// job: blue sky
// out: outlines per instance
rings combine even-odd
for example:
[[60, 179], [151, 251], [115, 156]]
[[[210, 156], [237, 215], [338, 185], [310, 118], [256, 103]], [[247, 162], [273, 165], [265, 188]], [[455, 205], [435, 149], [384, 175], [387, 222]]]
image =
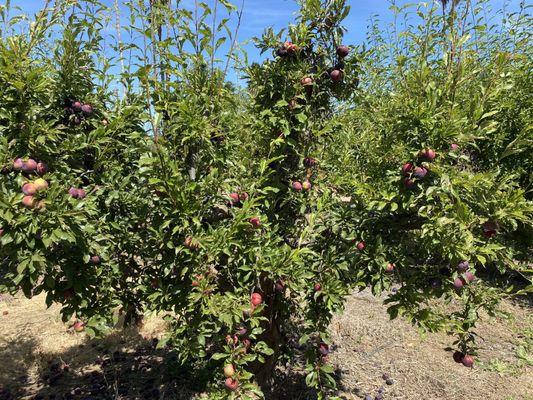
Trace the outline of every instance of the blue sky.
[[[295, 13], [298, 9], [296, 1], [292, 0], [244, 0], [244, 12], [238, 40], [241, 44], [256, 36], [260, 36], [265, 27], [272, 26], [276, 32], [294, 20]], [[393, 15], [390, 9], [391, 0], [346, 0], [351, 7], [351, 12], [344, 24], [348, 30], [344, 42], [348, 44], [360, 44], [364, 42], [370, 18], [378, 18], [383, 28], [392, 21]], [[498, 10], [504, 7], [509, 11], [517, 10], [521, 1], [525, 1], [526, 4], [533, 4], [531, 0], [488, 0], [488, 7], [494, 10]], [[12, 4], [20, 6], [25, 13], [32, 14], [43, 6], [45, 0], [11, 0]], [[260, 61], [259, 52], [249, 42], [245, 47], [251, 61]], [[414, 0], [395, 0], [396, 4], [401, 5], [408, 3], [414, 4], [422, 2]], [[180, 0], [185, 7], [194, 5], [194, 0]], [[114, 0], [102, 0], [105, 5], [112, 6]], [[202, 0], [212, 6], [215, 0]], [[240, 5], [243, 0], [233, 0], [233, 4]], [[6, 0], [0, 0], [0, 5], [5, 4]], [[427, 0], [428, 4], [434, 0]], [[112, 26], [109, 32], [113, 32]], [[236, 79], [232, 75], [230, 79]]]

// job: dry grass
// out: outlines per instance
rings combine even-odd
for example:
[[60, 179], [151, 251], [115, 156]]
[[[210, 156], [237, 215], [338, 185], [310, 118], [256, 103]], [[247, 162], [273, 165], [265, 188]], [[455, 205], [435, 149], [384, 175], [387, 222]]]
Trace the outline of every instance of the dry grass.
[[[345, 313], [334, 319], [331, 329], [336, 346], [331, 359], [339, 371], [340, 393], [346, 399], [360, 399], [366, 394], [375, 394], [380, 387], [384, 387], [384, 399], [468, 400], [533, 400], [533, 367], [516, 354], [521, 343], [533, 347], [533, 317], [529, 308], [506, 302], [503, 307], [511, 317], [507, 319], [486, 318], [477, 331], [483, 339], [479, 357], [480, 361], [472, 371], [454, 363], [449, 352], [444, 350], [452, 341], [444, 335], [432, 334], [422, 338], [405, 320], [390, 321], [381, 301], [364, 292], [350, 296]], [[19, 298], [3, 298], [0, 302], [0, 385], [10, 389], [11, 397], [4, 392], [0, 399], [190, 399], [194, 396], [183, 387], [191, 387], [191, 378], [171, 367], [172, 355], [154, 349], [152, 340], [164, 331], [164, 323], [158, 318], [149, 319], [141, 331], [131, 330], [112, 334], [102, 340], [89, 340], [86, 335], [73, 333], [61, 322], [57, 306], [46, 309], [43, 295], [30, 300]], [[279, 391], [272, 395], [272, 399], [310, 399], [314, 396], [304, 388], [298, 373], [282, 379]], [[389, 373], [394, 380], [394, 385], [386, 386], [382, 378], [383, 373]]]

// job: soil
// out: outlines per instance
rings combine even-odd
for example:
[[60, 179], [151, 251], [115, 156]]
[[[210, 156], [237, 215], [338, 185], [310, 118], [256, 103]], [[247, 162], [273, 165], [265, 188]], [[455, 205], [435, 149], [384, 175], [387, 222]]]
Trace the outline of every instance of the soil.
[[[382, 301], [366, 291], [349, 296], [344, 313], [334, 318], [330, 328], [334, 343], [330, 360], [337, 370], [340, 397], [348, 400], [364, 398], [368, 394], [374, 398], [381, 391], [384, 400], [400, 399], [451, 400], [533, 400], [533, 314], [529, 305], [504, 301], [501, 306], [506, 316], [484, 318], [477, 331], [481, 339], [478, 359], [472, 370], [454, 362], [451, 351], [445, 350], [454, 340], [443, 334], [421, 334], [401, 317], [391, 322]], [[30, 299], [2, 295], [0, 299], [0, 399], [56, 399], [192, 399], [206, 388], [194, 386], [195, 378], [186, 373], [191, 369], [176, 369], [176, 356], [167, 350], [159, 350], [155, 347], [165, 328], [163, 320], [157, 317], [147, 318], [143, 328], [116, 331], [102, 339], [91, 339], [84, 333], [75, 333], [61, 320], [57, 304], [47, 309], [43, 295]], [[315, 395], [305, 387], [304, 378], [300, 370], [286, 367], [277, 371], [277, 381], [268, 397], [272, 400], [316, 399]]]

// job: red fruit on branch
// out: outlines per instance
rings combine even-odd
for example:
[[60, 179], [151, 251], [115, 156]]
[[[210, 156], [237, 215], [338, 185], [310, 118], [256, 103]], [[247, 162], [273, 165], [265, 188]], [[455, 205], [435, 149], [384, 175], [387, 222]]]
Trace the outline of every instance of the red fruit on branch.
[[86, 115], [91, 115], [93, 113], [93, 109], [92, 105], [88, 104], [83, 104], [81, 107], [81, 111]]
[[312, 188], [312, 184], [307, 180], [303, 182], [302, 185], [303, 190], [306, 190], [307, 191], [311, 189]]
[[363, 251], [366, 247], [366, 243], [363, 241], [362, 241], [358, 243], [357, 244], [356, 246], [359, 251]]
[[79, 112], [82, 111], [82, 103], [80, 101], [76, 101], [72, 103], [71, 107], [75, 112]]
[[13, 170], [19, 171], [23, 169], [24, 166], [24, 162], [21, 158], [17, 158], [13, 163]]
[[476, 279], [475, 275], [472, 272], [468, 271], [465, 274], [466, 280], [471, 283], [472, 282]]
[[251, 296], [251, 304], [256, 307], [260, 305], [263, 301], [261, 294], [254, 292]]
[[239, 195], [239, 198], [242, 203], [243, 202], [248, 200], [249, 196], [250, 195], [246, 192], [244, 192]]
[[469, 265], [468, 261], [462, 261], [458, 264], [457, 269], [461, 272], [465, 272], [469, 269]]
[[48, 166], [44, 162], [40, 162], [38, 163], [37, 164], [37, 169], [36, 167], [37, 174], [41, 175], [41, 176], [47, 173], [48, 171]]
[[279, 279], [275, 284], [275, 290], [278, 292], [284, 292], [285, 288], [285, 284], [283, 280]]
[[417, 178], [421, 179], [425, 177], [426, 176], [428, 171], [426, 168], [422, 167], [416, 167], [413, 172], [413, 175]]
[[233, 391], [237, 390], [239, 383], [237, 379], [234, 379], [230, 377], [225, 380], [225, 386], [228, 390]]
[[495, 222], [491, 221], [488, 221], [483, 224], [482, 229], [483, 227], [483, 233], [486, 238], [491, 238], [495, 236], [497, 234], [498, 226]]
[[434, 150], [429, 148], [427, 149], [425, 149], [419, 152], [419, 156], [420, 158], [425, 159], [429, 161], [433, 161], [436, 157], [436, 154]]
[[98, 255], [94, 255], [90, 257], [90, 261], [93, 265], [97, 265], [100, 264], [101, 260], [101, 259]]
[[259, 228], [261, 225], [261, 223], [259, 217], [253, 217], [249, 219], [249, 223], [255, 228]]
[[413, 168], [413, 164], [409, 163], [405, 163], [402, 167], [401, 171], [402, 173], [402, 175], [407, 176], [412, 172]]
[[385, 270], [387, 273], [391, 273], [394, 272], [395, 266], [395, 264], [393, 263], [388, 263], [385, 269]]
[[460, 289], [462, 289], [465, 284], [466, 283], [464, 279], [460, 277], [459, 277], [454, 280], [454, 287], [459, 290]]
[[301, 79], [301, 85], [306, 86], [312, 85], [314, 81], [312, 77], [305, 77]]
[[331, 78], [333, 82], [337, 83], [343, 80], [343, 73], [341, 70], [335, 69], [330, 73], [330, 78]]
[[84, 189], [78, 189], [77, 194], [78, 192], [78, 199], [84, 199], [86, 197], [86, 193]]
[[451, 146], [450, 145], [452, 151], [455, 151], [459, 149], [459, 145], [455, 143], [452, 143]]
[[37, 190], [36, 186], [32, 183], [25, 183], [22, 188], [22, 192], [26, 195], [34, 195], [37, 191]]
[[306, 157], [303, 162], [304, 166], [308, 168], [310, 168], [314, 167], [317, 163], [316, 159], [312, 157]]
[[298, 105], [297, 100], [295, 99], [291, 99], [288, 103], [288, 109], [291, 111], [295, 109]]
[[299, 191], [298, 192], [302, 190], [303, 186], [302, 185], [299, 181], [296, 181], [292, 183], [292, 187], [295, 191]]
[[36, 201], [34, 197], [30, 195], [26, 195], [28, 196], [24, 196], [22, 200], [22, 204], [26, 207], [31, 209], [35, 207], [36, 205]]
[[350, 48], [349, 47], [344, 45], [339, 45], [341, 46], [338, 46], [336, 51], [338, 56], [341, 58], [345, 58], [349, 53], [350, 52]]
[[234, 192], [235, 193], [230, 193], [229, 197], [230, 199], [230, 203], [231, 205], [235, 205], [239, 203], [240, 203], [240, 198], [239, 194]]
[[229, 364], [225, 365], [223, 370], [226, 377], [227, 378], [231, 378], [235, 373], [235, 369], [233, 365], [232, 364]]
[[319, 344], [319, 350], [320, 354], [325, 355], [329, 354], [330, 350], [329, 351], [329, 347], [325, 342], [324, 344], [323, 342]]
[[37, 162], [33, 159], [30, 158], [25, 162], [23, 164], [22, 170], [27, 173], [31, 173], [35, 171], [37, 168]]
[[403, 181], [404, 185], [407, 189], [412, 189], [416, 188], [416, 182], [414, 180], [407, 178]]
[[70, 196], [74, 198], [78, 198], [78, 189], [73, 187], [71, 187], [68, 192]]
[[316, 283], [314, 286], [314, 291], [316, 292], [320, 292], [322, 289], [322, 287], [320, 283]]

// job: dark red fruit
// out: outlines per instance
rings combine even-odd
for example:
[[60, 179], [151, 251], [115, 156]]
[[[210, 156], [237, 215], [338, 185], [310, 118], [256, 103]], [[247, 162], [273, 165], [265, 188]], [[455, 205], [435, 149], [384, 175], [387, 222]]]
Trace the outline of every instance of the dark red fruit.
[[402, 175], [407, 176], [411, 173], [413, 169], [413, 165], [410, 163], [406, 163], [402, 166], [401, 173], [402, 171]]
[[436, 157], [436, 154], [434, 150], [427, 148], [429, 149], [425, 149], [419, 152], [419, 157], [423, 159], [425, 159], [429, 161], [433, 161]]
[[239, 195], [239, 198], [242, 203], [243, 202], [247, 200], [248, 200], [249, 196], [250, 195], [246, 192], [244, 192]]
[[249, 219], [249, 223], [255, 228], [259, 228], [261, 225], [261, 223], [259, 217], [253, 217]]
[[30, 173], [34, 172], [37, 168], [37, 162], [33, 159], [29, 158], [25, 163], [24, 161], [22, 169], [25, 172]]
[[360, 242], [356, 244], [358, 245], [356, 246], [359, 251], [363, 251], [366, 247], [366, 243], [363, 241]]
[[278, 292], [284, 292], [285, 288], [285, 284], [283, 280], [279, 279], [275, 284], [275, 290]]
[[306, 157], [303, 162], [304, 166], [308, 168], [314, 167], [316, 165], [317, 161], [312, 157]]
[[319, 350], [320, 354], [325, 355], [329, 354], [330, 350], [329, 351], [329, 346], [325, 343], [320, 343], [319, 346]]
[[417, 178], [421, 179], [425, 177], [427, 174], [427, 169], [423, 167], [416, 167], [414, 170], [413, 175]]
[[412, 189], [416, 188], [416, 184], [414, 180], [407, 178], [404, 181], [404, 186], [408, 189]]
[[318, 283], [314, 285], [314, 289], [316, 293], [317, 292], [321, 291], [322, 287], [320, 283]]
[[341, 45], [337, 47], [337, 54], [340, 58], [344, 58], [345, 57], [349, 54], [350, 50], [349, 46]]
[[488, 238], [491, 238], [497, 234], [498, 226], [495, 222], [491, 221], [487, 221], [482, 225], [483, 229], [484, 236]]
[[335, 69], [330, 73], [330, 78], [331, 78], [333, 82], [337, 83], [343, 80], [343, 73], [341, 70]]
[[464, 355], [463, 353], [459, 351], [455, 351], [453, 355], [453, 358], [456, 363], [462, 363], [462, 362]]
[[70, 289], [66, 289], [63, 293], [63, 297], [65, 300], [69, 300], [73, 298], [75, 294], [75, 292], [73, 288], [68, 288]]
[[45, 163], [41, 162], [37, 163], [37, 173], [42, 176], [48, 172], [48, 167]]
[[466, 272], [469, 268], [469, 262], [467, 261], [462, 261], [458, 264], [457, 269], [461, 272]]

